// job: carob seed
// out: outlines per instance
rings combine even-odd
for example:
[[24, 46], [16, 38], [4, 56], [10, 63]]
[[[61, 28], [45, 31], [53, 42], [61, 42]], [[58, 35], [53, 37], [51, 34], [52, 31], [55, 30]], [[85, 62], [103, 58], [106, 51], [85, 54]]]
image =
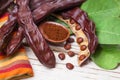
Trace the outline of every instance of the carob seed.
[[69, 51], [67, 54], [71, 57], [75, 56], [75, 53], [73, 51]]
[[76, 30], [80, 30], [81, 29], [79, 25], [78, 24], [75, 28]]
[[71, 49], [71, 44], [68, 43], [64, 45], [64, 48], [67, 50]]
[[66, 67], [70, 70], [72, 70], [74, 67], [74, 65], [70, 63], [66, 63]]
[[80, 62], [81, 61], [87, 57], [85, 55], [81, 55], [79, 58]]
[[61, 53], [58, 55], [59, 59], [64, 60], [65, 58], [65, 54], [63, 53]]
[[73, 43], [74, 41], [74, 39], [72, 38], [68, 38], [67, 41], [69, 43]]
[[76, 22], [72, 19], [70, 19], [70, 23], [73, 24]]
[[78, 37], [80, 38], [77, 38], [77, 43], [79, 43], [79, 44], [83, 42], [83, 38], [82, 37]]
[[83, 45], [79, 48], [83, 51], [88, 47], [85, 45]]

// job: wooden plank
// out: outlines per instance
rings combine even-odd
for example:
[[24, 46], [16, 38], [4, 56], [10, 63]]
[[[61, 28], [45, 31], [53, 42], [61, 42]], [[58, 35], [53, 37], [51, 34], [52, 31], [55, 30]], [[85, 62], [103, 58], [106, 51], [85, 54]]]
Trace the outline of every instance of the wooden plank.
[[[79, 67], [77, 64], [77, 55], [72, 58], [70, 58], [66, 53], [66, 59], [62, 61], [58, 58], [58, 52], [55, 52], [56, 60], [57, 63], [55, 68], [51, 69], [49, 69], [45, 67], [39, 62], [30, 48], [26, 48], [28, 57], [29, 57], [31, 63], [34, 71], [35, 75], [33, 78], [25, 79], [23, 80], [120, 80], [120, 67], [116, 68], [118, 69], [112, 70], [106, 70], [102, 69], [97, 66], [92, 62], [91, 62], [88, 64], [82, 67]], [[67, 69], [65, 64], [68, 62], [70, 62], [74, 64], [75, 66], [76, 67], [72, 70], [69, 70]]]

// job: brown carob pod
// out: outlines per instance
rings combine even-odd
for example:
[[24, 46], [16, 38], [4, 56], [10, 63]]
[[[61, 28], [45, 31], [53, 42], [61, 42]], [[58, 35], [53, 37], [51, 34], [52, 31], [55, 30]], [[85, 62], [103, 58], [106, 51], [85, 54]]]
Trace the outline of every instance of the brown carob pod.
[[62, 11], [61, 16], [57, 16], [59, 19], [67, 23], [68, 23], [68, 24], [73, 32], [76, 36], [76, 40], [80, 48], [80, 52], [78, 56], [78, 64], [81, 65], [89, 58], [92, 53], [94, 53], [98, 43], [98, 40], [95, 34], [95, 27], [94, 23], [90, 20], [85, 12], [79, 8], [75, 8], [68, 11], [64, 12], [63, 13]]
[[17, 6], [14, 6], [14, 8], [10, 14], [9, 13], [9, 18], [7, 22], [0, 28], [0, 49], [1, 51], [2, 47], [4, 44], [6, 40], [6, 38], [7, 40], [9, 36], [12, 32], [16, 24], [16, 20], [17, 10]]
[[44, 4], [37, 7], [37, 9], [35, 9], [32, 13], [34, 20], [36, 23], [40, 22], [42, 20], [48, 15], [53, 12], [54, 12], [67, 9], [73, 7], [80, 5], [87, 0], [52, 0], [54, 1], [44, 3]]
[[31, 0], [30, 3], [30, 8], [32, 11], [36, 9], [38, 7], [44, 4], [49, 3], [54, 1], [56, 0]]
[[[14, 6], [14, 8], [10, 11], [10, 13], [9, 13], [9, 20], [2, 27], [2, 28], [0, 28], [0, 32], [1, 34], [0, 34], [0, 49], [1, 49], [4, 43], [6, 38], [6, 40], [10, 33], [12, 32], [15, 26], [15, 24], [17, 24], [17, 20], [16, 21], [17, 17], [16, 14], [17, 14], [17, 6]], [[13, 0], [7, 0], [5, 1], [5, 0], [2, 0], [0, 2], [1, 6], [0, 6], [0, 14], [2, 9], [2, 10], [7, 7], [6, 6], [10, 6], [8, 5], [8, 2], [9, 4], [12, 3]], [[35, 3], [35, 0], [31, 0], [31, 2], [34, 2]], [[14, 42], [17, 42], [15, 41], [16, 39], [14, 39], [12, 43]], [[17, 41], [18, 43], [16, 43], [16, 44], [22, 43]], [[23, 35], [21, 33], [23, 32], [21, 32], [19, 34]], [[1, 5], [6, 4], [4, 6]], [[37, 13], [33, 11], [33, 13]], [[13, 44], [15, 48], [15, 44]], [[13, 49], [11, 50], [12, 53], [12, 50], [15, 50]], [[18, 48], [16, 47], [15, 49]], [[6, 1], [8, 1], [6, 2]], [[40, 1], [40, 0], [39, 0]], [[43, 1], [43, 0], [42, 0]], [[45, 1], [44, 1], [45, 2]], [[35, 19], [36, 20], [36, 19]], [[11, 44], [11, 43], [10, 43]], [[12, 45], [11, 45], [12, 46]], [[17, 46], [17, 45], [16, 45]], [[9, 46], [10, 47], [10, 46]], [[6, 52], [6, 51], [5, 51]]]
[[[56, 1], [58, 0], [53, 0], [53, 3], [52, 1], [47, 3], [44, 2], [44, 4], [39, 6], [34, 10], [32, 12], [33, 18], [35, 22], [36, 23], [40, 22], [42, 20], [49, 14], [53, 12], [58, 10], [62, 10], [70, 7], [76, 6], [81, 4], [86, 0], [62, 0]], [[11, 16], [11, 20], [8, 20], [6, 24], [2, 26], [5, 28], [0, 28], [0, 31], [3, 31], [4, 29], [4, 33], [0, 34], [0, 41], [3, 40], [3, 42], [6, 37], [2, 37], [4, 36], [8, 36], [12, 30], [15, 26], [12, 25], [17, 23], [17, 19], [16, 21], [17, 18], [15, 14], [14, 14], [12, 18]], [[18, 41], [12, 41], [14, 42], [18, 42], [14, 44], [17, 44], [15, 45], [22, 43]], [[17, 50], [17, 47], [19, 46], [14, 47], [16, 46], [13, 47]], [[4, 44], [2, 43], [4, 42], [0, 43], [0, 44]], [[13, 51], [15, 50], [13, 49], [12, 49]], [[17, 11], [16, 8], [15, 10]], [[12, 12], [14, 12], [13, 10]], [[15, 38], [14, 40], [16, 40]]]
[[55, 57], [52, 51], [49, 47], [42, 35], [41, 33], [35, 24], [33, 20], [32, 15], [30, 9], [28, 5], [30, 0], [16, 0], [16, 4], [17, 3], [19, 8], [18, 9], [18, 14], [17, 19], [19, 24], [23, 29], [24, 33], [27, 43], [28, 43], [35, 54], [40, 62], [45, 66], [50, 68], [54, 68], [55, 67], [55, 63], [56, 63]]
[[42, 4], [42, 2], [47, 1], [45, 0], [31, 0], [30, 3], [30, 8], [32, 11]]
[[8, 7], [9, 7], [12, 2], [13, 4], [13, 0], [0, 0], [0, 16], [5, 12], [6, 12]]
[[[5, 52], [7, 56], [9, 56], [15, 53], [15, 52], [20, 46], [22, 42], [24, 36], [23, 32], [23, 28], [21, 27], [20, 26], [16, 32], [15, 30], [8, 44], [7, 43], [7, 47], [4, 49], [4, 53]], [[19, 44], [16, 44], [17, 43]]]

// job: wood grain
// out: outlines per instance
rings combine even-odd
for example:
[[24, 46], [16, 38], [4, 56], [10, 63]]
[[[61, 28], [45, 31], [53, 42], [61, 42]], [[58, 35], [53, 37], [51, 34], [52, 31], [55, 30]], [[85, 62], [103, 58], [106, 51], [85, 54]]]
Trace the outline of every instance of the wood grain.
[[[86, 65], [82, 67], [79, 67], [77, 63], [77, 55], [72, 58], [70, 57], [66, 54], [64, 55], [66, 55], [66, 59], [62, 61], [58, 58], [58, 53], [60, 52], [54, 52], [56, 57], [57, 65], [56, 63], [56, 68], [52, 69], [49, 69], [45, 67], [41, 64], [39, 62], [35, 56], [30, 48], [26, 48], [28, 57], [29, 57], [31, 63], [35, 74], [34, 77], [27, 79], [23, 79], [26, 80], [120, 80], [120, 67], [116, 68], [118, 69], [112, 70], [106, 70], [102, 69], [95, 65], [92, 61]], [[68, 62], [70, 62], [74, 64], [75, 66], [76, 67], [72, 70], [68, 70], [65, 65]]]

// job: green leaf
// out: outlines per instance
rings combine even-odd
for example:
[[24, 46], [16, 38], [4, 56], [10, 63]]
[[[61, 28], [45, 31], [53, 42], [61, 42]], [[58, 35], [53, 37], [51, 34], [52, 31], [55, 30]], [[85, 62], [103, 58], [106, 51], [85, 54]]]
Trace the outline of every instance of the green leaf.
[[117, 67], [120, 62], [120, 46], [116, 45], [100, 45], [96, 51], [95, 54], [94, 53], [91, 57], [94, 62], [100, 67], [106, 69], [113, 69]]
[[59, 23], [64, 26], [68, 29], [71, 35], [73, 34], [72, 30], [70, 28], [67, 23], [66, 23], [62, 21], [56, 17], [52, 15], [48, 16], [47, 20], [53, 21]]
[[82, 9], [86, 11], [91, 19], [95, 22], [96, 26], [96, 31], [98, 38], [100, 44], [120, 44], [120, 0], [87, 0], [81, 7]]

